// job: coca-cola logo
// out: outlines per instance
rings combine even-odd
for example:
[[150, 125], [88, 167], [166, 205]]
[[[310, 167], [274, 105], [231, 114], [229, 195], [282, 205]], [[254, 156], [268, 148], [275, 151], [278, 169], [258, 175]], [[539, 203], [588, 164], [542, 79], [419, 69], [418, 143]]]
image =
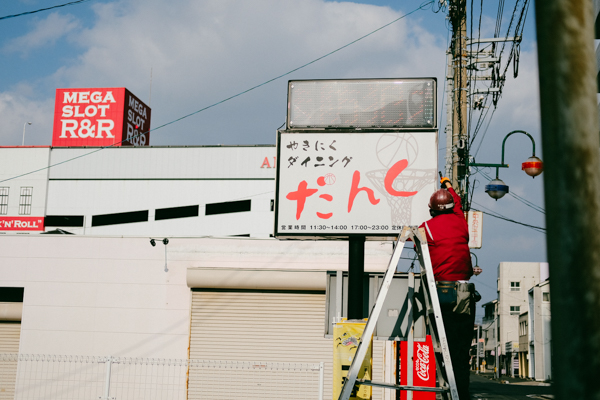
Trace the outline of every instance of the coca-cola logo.
[[416, 343], [417, 347], [415, 366], [415, 369], [418, 377], [424, 381], [429, 381], [429, 374], [430, 352], [430, 348], [427, 344], [423, 345]]

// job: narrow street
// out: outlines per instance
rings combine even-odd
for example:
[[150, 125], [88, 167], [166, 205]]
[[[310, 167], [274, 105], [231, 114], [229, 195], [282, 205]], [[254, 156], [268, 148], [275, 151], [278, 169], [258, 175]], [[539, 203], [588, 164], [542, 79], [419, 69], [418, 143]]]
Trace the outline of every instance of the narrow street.
[[501, 383], [483, 376], [472, 373], [471, 378], [470, 392], [473, 400], [505, 400], [552, 399], [552, 387], [546, 384], [539, 382], [511, 379], [512, 383]]

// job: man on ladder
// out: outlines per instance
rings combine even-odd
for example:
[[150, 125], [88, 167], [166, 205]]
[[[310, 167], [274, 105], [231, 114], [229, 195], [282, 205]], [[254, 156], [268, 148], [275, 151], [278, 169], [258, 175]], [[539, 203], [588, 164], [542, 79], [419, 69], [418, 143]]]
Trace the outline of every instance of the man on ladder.
[[470, 400], [469, 389], [470, 372], [469, 367], [469, 352], [472, 340], [475, 317], [475, 302], [480, 300], [473, 284], [468, 283], [469, 278], [474, 274], [479, 274], [481, 269], [474, 271], [472, 267], [470, 252], [468, 245], [469, 239], [468, 226], [461, 205], [461, 200], [452, 187], [450, 181], [446, 178], [441, 178], [442, 188], [432, 195], [429, 202], [430, 214], [433, 218], [423, 223], [420, 227], [425, 228], [426, 235], [442, 313], [442, 317], [447, 338], [458, 392], [460, 400]]

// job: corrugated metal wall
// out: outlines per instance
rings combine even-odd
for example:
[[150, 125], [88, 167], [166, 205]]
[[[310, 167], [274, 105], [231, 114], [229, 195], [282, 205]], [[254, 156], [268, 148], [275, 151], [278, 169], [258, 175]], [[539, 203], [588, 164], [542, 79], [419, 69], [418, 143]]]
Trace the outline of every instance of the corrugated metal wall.
[[11, 357], [5, 354], [17, 354], [19, 350], [21, 322], [0, 322], [0, 400], [10, 400], [14, 399], [17, 368], [17, 356]]

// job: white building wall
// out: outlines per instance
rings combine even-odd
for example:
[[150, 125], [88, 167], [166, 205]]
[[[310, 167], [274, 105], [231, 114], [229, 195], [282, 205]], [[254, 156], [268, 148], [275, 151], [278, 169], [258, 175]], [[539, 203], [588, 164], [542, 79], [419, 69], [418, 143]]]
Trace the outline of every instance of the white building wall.
[[[300, 270], [312, 270], [323, 271], [323, 283], [325, 286], [325, 270], [347, 270], [347, 243], [340, 241], [280, 241], [273, 239], [232, 238], [228, 239], [198, 238], [192, 239], [172, 238], [167, 246], [167, 272], [165, 272], [165, 247], [159, 240], [153, 248], [147, 238], [138, 238], [48, 235], [22, 236], [14, 235], [1, 238], [3, 251], [0, 260], [0, 286], [24, 287], [20, 353], [30, 354], [105, 355], [138, 357], [183, 358], [188, 357], [191, 293], [186, 281], [186, 271], [191, 268], [204, 268]], [[384, 271], [392, 251], [390, 242], [367, 242], [365, 270], [370, 271]]]
[[550, 293], [549, 281], [545, 281], [535, 286], [530, 290], [529, 301], [529, 307], [533, 315], [529, 318], [533, 320], [534, 328], [531, 334], [531, 340], [530, 347], [533, 351], [534, 365], [532, 369], [533, 377], [540, 382], [552, 379], [551, 366], [551, 325], [550, 302], [543, 300], [543, 293]]
[[[528, 310], [528, 289], [539, 283], [540, 269], [540, 263], [524, 262], [500, 262], [498, 270], [498, 297], [499, 303], [498, 308], [500, 328], [499, 344], [501, 344], [504, 353], [504, 346], [506, 342], [519, 343], [519, 314]], [[519, 282], [519, 290], [511, 290], [511, 282]], [[511, 315], [510, 306], [516, 306], [520, 307], [518, 312]]]
[[[201, 179], [261, 179], [274, 179], [275, 146], [271, 145], [261, 146], [205, 146], [183, 147], [119, 147], [103, 149], [93, 148], [52, 148], [50, 179]], [[270, 169], [264, 162], [266, 156]], [[65, 160], [72, 160], [65, 164]]]
[[[254, 237], [267, 237], [273, 233], [273, 214], [270, 201], [274, 199], [275, 187], [275, 180], [243, 180], [234, 182], [215, 180], [167, 180], [163, 181], [149, 180], [74, 180], [50, 181], [47, 215], [83, 215], [85, 219], [85, 228], [68, 227], [64, 229], [76, 234], [97, 235], [154, 236], [217, 236], [249, 234]], [[92, 227], [92, 216], [143, 210], [149, 210], [149, 221], [133, 223]], [[251, 200], [251, 211], [227, 214], [204, 216], [206, 204], [233, 201], [236, 200]], [[199, 204], [199, 216], [158, 221], [154, 220], [156, 208], [182, 207]]]
[[20, 191], [21, 187], [33, 187], [31, 214], [29, 216], [38, 216], [43, 217], [45, 213], [47, 191], [48, 175], [49, 171], [47, 168], [50, 155], [50, 147], [4, 147], [0, 149], [0, 182], [0, 187], [9, 187], [9, 192], [8, 213], [4, 216], [19, 216], [19, 209]]

